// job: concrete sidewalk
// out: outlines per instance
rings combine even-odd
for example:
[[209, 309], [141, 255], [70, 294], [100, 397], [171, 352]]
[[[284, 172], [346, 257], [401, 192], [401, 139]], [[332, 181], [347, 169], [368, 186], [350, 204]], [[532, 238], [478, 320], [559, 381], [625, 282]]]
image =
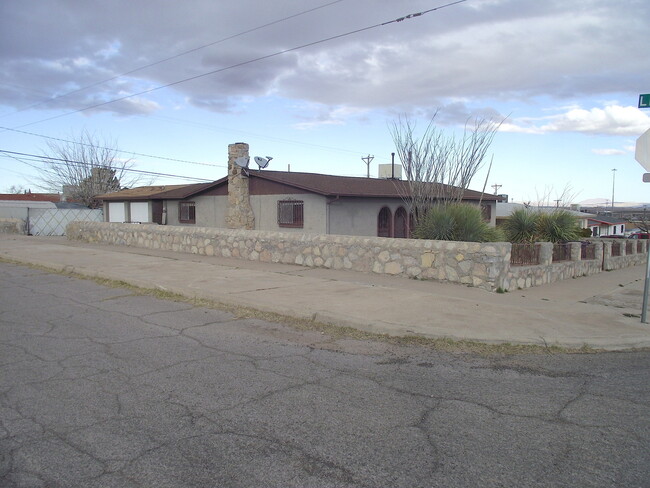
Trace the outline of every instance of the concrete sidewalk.
[[496, 343], [551, 345], [613, 349], [650, 347], [650, 325], [640, 323], [645, 266], [638, 266], [525, 290], [501, 294], [457, 285], [345, 271], [306, 268], [289, 265], [245, 261], [125, 247], [87, 244], [56, 237], [21, 236], [0, 234], [0, 258], [74, 272], [87, 276], [114, 279], [147, 288], [154, 288], [238, 306], [336, 325], [348, 326], [377, 333], [459, 339]]

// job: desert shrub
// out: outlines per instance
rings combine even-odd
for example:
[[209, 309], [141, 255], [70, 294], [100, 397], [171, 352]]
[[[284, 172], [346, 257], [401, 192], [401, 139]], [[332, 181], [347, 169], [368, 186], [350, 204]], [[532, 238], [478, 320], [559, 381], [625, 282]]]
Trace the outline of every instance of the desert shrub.
[[502, 236], [500, 232], [484, 221], [480, 208], [475, 205], [464, 203], [454, 203], [450, 204], [437, 204], [429, 210], [414, 231], [414, 237], [423, 239], [477, 242], [489, 242], [497, 240]]
[[545, 242], [561, 242], [576, 241], [580, 240], [580, 229], [576, 218], [568, 212], [560, 209], [550, 213], [541, 213], [538, 215], [537, 230], [537, 240]]
[[506, 239], [511, 242], [534, 242], [538, 241], [547, 242], [564, 242], [580, 240], [582, 229], [579, 228], [578, 219], [566, 210], [559, 209], [549, 213], [540, 212], [527, 209], [518, 209], [512, 213], [510, 217], [502, 226]]
[[536, 235], [538, 213], [526, 208], [522, 208], [514, 211], [501, 227], [508, 241], [520, 243], [525, 242], [534, 242]]

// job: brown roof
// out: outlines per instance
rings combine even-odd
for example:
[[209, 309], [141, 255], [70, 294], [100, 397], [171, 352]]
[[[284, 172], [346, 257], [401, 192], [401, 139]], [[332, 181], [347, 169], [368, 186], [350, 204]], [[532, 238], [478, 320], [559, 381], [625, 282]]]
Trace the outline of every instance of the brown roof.
[[182, 199], [202, 191], [214, 185], [214, 183], [208, 183], [181, 185], [146, 186], [122, 190], [115, 192], [98, 195], [95, 197], [100, 200], [139, 200], [162, 199]]
[[21, 201], [43, 201], [56, 203], [60, 202], [60, 195], [56, 193], [53, 194], [49, 193], [19, 193], [17, 194], [0, 194], [0, 200]]
[[[300, 173], [269, 171], [251, 171], [250, 175], [284, 184], [323, 195], [328, 196], [371, 197], [399, 198], [409, 193], [407, 181], [399, 180], [357, 177], [351, 177], [327, 175], [310, 173]], [[481, 192], [466, 190], [464, 199], [481, 199]], [[483, 194], [483, 200], [499, 200], [495, 195]]]
[[[258, 178], [283, 184], [302, 190], [326, 196], [367, 197], [399, 198], [409, 193], [406, 181], [398, 180], [340, 176], [308, 173], [250, 170], [250, 178]], [[135, 200], [184, 199], [222, 185], [227, 184], [227, 176], [211, 183], [184, 185], [152, 186], [136, 188], [97, 196], [101, 200]], [[492, 201], [500, 199], [496, 195], [486, 194], [471, 190], [466, 190], [464, 199], [475, 200], [482, 199], [488, 201]]]

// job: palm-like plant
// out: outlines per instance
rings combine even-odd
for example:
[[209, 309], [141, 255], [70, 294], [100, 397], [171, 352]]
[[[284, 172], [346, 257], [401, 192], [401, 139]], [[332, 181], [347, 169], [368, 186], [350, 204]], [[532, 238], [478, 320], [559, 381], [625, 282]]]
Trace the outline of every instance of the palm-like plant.
[[580, 229], [577, 223], [577, 219], [567, 211], [559, 209], [549, 213], [541, 213], [538, 215], [537, 228], [537, 240], [556, 243], [561, 242], [576, 241], [580, 239]]
[[537, 227], [538, 213], [526, 208], [518, 209], [513, 212], [503, 225], [502, 228], [508, 241], [513, 242], [534, 242], [536, 237]]
[[579, 227], [577, 219], [572, 214], [565, 210], [559, 209], [549, 213], [538, 212], [527, 209], [518, 209], [512, 213], [510, 217], [502, 227], [508, 241], [513, 242], [533, 242], [537, 241], [554, 242], [562, 242], [575, 241], [580, 239], [581, 231]]
[[451, 204], [437, 204], [429, 210], [414, 231], [414, 237], [423, 239], [465, 241], [470, 242], [489, 242], [501, 240], [502, 235], [499, 231], [490, 226], [484, 220], [479, 207], [475, 205], [463, 203], [455, 203]]

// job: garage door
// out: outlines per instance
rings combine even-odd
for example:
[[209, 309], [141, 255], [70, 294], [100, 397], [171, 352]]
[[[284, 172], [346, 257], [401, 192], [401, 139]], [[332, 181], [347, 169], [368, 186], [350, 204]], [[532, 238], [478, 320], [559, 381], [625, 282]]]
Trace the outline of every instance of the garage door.
[[125, 208], [125, 202], [109, 202], [109, 222], [118, 222], [120, 223], [126, 221]]
[[149, 217], [149, 207], [148, 202], [131, 202], [130, 207], [130, 222], [139, 223], [144, 223], [152, 221]]

